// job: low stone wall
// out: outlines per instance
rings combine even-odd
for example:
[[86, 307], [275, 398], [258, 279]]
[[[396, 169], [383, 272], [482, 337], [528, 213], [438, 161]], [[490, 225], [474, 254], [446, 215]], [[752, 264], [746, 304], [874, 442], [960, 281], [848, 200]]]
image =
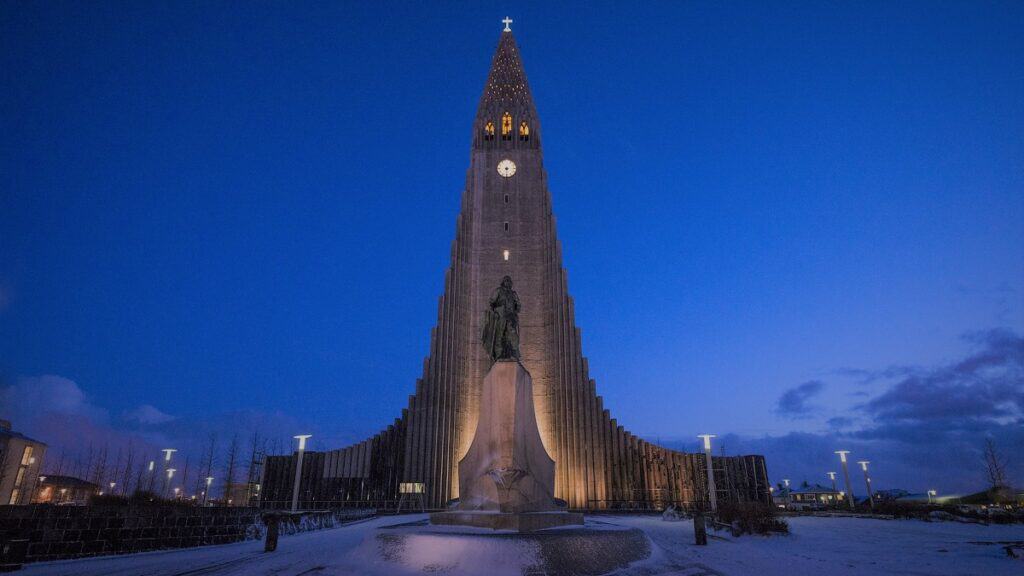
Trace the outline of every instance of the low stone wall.
[[[16, 562], [31, 562], [229, 543], [262, 538], [266, 532], [258, 508], [196, 507], [165, 505], [93, 506], [56, 506], [43, 504], [26, 506], [0, 506], [0, 550], [12, 541], [29, 540], [12, 550], [20, 550], [19, 558], [10, 558]], [[347, 510], [334, 512], [311, 512], [282, 525], [282, 535], [330, 527], [349, 521], [374, 515], [375, 510]]]
[[188, 547], [235, 542], [260, 535], [256, 528], [259, 510], [252, 508], [211, 507], [207, 508], [166, 505], [114, 506], [70, 506], [33, 505], [29, 506], [0, 506], [0, 541], [28, 539], [27, 552], [24, 560], [28, 562], [125, 553], [159, 549]]

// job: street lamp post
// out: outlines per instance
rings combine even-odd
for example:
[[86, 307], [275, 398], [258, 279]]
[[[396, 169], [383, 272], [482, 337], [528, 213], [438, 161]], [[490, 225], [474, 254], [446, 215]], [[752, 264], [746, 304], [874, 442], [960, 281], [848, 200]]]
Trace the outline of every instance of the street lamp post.
[[834, 472], [827, 472], [827, 474], [830, 478], [833, 492], [838, 492], [836, 484], [836, 473]]
[[786, 507], [790, 508], [792, 501], [790, 486], [790, 479], [783, 479], [785, 494]]
[[709, 434], [702, 434], [697, 437], [703, 439], [703, 443], [706, 461], [707, 477], [707, 481], [709, 493], [709, 500], [710, 510], [714, 513], [717, 509], [717, 495], [713, 469], [711, 447], [711, 439], [717, 436]]
[[840, 456], [840, 457], [846, 490], [851, 510], [855, 509], [854, 496], [848, 471], [847, 459], [847, 455], [851, 452], [847, 450], [839, 450], [834, 452]]
[[871, 480], [869, 475], [867, 465], [871, 462], [867, 461], [858, 461], [862, 468], [865, 480], [868, 499], [870, 504], [871, 508], [874, 509], [873, 493], [871, 487]]
[[155, 461], [151, 460], [148, 465], [148, 473], [149, 477], [147, 490], [152, 493], [153, 492], [155, 476]]
[[927, 493], [928, 499], [928, 503], [931, 504], [933, 503], [933, 499], [935, 498], [937, 494], [936, 490], [928, 490]]
[[206, 488], [203, 494], [203, 499], [202, 504], [205, 508], [207, 501], [209, 492], [210, 492], [212, 481], [215, 479], [212, 477], [205, 477]]
[[291, 510], [294, 512], [298, 510], [298, 500], [299, 496], [302, 466], [303, 457], [305, 449], [306, 441], [312, 435], [297, 435], [293, 437], [298, 440], [298, 446], [296, 462], [296, 467], [294, 481], [293, 494]]
[[113, 482], [113, 481], [109, 483], [110, 493], [113, 497], [114, 493], [114, 489], [116, 485], [116, 482]]
[[[164, 453], [164, 462], [163, 467], [165, 472], [170, 469], [171, 458], [173, 453], [177, 451], [176, 449], [169, 449], [163, 449], [160, 451]], [[164, 486], [161, 492], [162, 497], [166, 497], [169, 490], [169, 486], [170, 476], [167, 476]]]
[[163, 495], [165, 497], [167, 497], [168, 488], [170, 485], [173, 475], [176, 470], [175, 468], [167, 468], [166, 472], [167, 472], [165, 479], [165, 487]]

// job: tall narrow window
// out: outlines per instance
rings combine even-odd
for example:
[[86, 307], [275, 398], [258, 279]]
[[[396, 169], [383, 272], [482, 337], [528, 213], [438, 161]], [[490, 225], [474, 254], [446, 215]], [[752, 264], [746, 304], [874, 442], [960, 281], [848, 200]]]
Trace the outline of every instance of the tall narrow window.
[[507, 204], [509, 203], [509, 196], [510, 195], [506, 194], [504, 196], [504, 203]]
[[493, 122], [488, 121], [484, 128], [484, 139], [489, 141], [494, 139], [495, 133], [495, 127]]
[[529, 141], [529, 128], [527, 123], [524, 120], [519, 127], [519, 139], [522, 141]]
[[504, 222], [504, 231], [507, 232], [509, 231], [509, 224], [508, 222]]
[[512, 118], [509, 112], [505, 112], [502, 117], [502, 121], [501, 134], [503, 140], [510, 140], [512, 132]]

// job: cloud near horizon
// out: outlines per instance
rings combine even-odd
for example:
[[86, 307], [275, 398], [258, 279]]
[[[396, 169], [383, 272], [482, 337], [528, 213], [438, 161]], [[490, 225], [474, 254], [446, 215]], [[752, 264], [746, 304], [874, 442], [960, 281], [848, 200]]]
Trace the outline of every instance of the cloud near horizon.
[[778, 401], [776, 409], [777, 414], [790, 418], [805, 418], [809, 416], [813, 408], [809, 401], [820, 394], [825, 386], [824, 382], [817, 380], [811, 380], [788, 390], [782, 394]]
[[[857, 385], [876, 382], [887, 383], [885, 389], [852, 408], [853, 415], [828, 418], [826, 431], [791, 433], [783, 436], [758, 438], [727, 436], [722, 440], [737, 448], [766, 454], [771, 476], [818, 481], [837, 466], [833, 450], [852, 449], [856, 459], [870, 459], [874, 484], [923, 491], [931, 486], [964, 493], [985, 487], [980, 452], [984, 437], [992, 438], [1010, 460], [1012, 482], [1022, 484], [1024, 433], [1024, 337], [1002, 328], [964, 334], [963, 338], [972, 348], [958, 361], [932, 367], [892, 366], [880, 370], [844, 369], [842, 374], [855, 379]], [[788, 418], [808, 416], [808, 400], [819, 394], [825, 385], [813, 380], [786, 391], [779, 397], [777, 413]]]

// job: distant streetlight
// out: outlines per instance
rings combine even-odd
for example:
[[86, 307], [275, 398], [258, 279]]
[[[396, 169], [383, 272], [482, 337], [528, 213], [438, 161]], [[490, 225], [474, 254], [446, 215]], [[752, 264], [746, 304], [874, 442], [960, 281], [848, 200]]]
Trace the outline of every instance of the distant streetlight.
[[307, 439], [312, 436], [307, 434], [308, 435], [297, 435], [293, 437], [298, 441], [298, 445], [294, 483], [292, 505], [291, 509], [293, 512], [297, 511], [300, 488], [302, 465], [303, 457]]
[[787, 505], [791, 504], [792, 500], [790, 490], [790, 479], [783, 479], [784, 487], [785, 494], [784, 494]]
[[827, 474], [830, 478], [833, 492], [838, 492], [836, 484], [836, 473], [834, 472], [827, 472]]
[[928, 498], [928, 502], [929, 504], [933, 503], [933, 497], [934, 499], [937, 495], [937, 494], [936, 490], [928, 490], [927, 493]]
[[848, 471], [847, 459], [847, 455], [851, 452], [847, 450], [839, 450], [834, 452], [840, 456], [847, 496], [851, 510], [855, 509], [855, 505], [854, 501], [855, 497], [852, 488]]
[[180, 489], [179, 487], [175, 487], [173, 491], [175, 491], [174, 492], [175, 499], [179, 499]]
[[[164, 453], [163, 468], [165, 472], [170, 469], [172, 454], [177, 451], [177, 449], [167, 448], [160, 451]], [[170, 488], [170, 475], [165, 480], [161, 495], [166, 497]]]
[[112, 495], [114, 495], [114, 489], [116, 485], [116, 482], [113, 481], [109, 483], [110, 493]]
[[864, 460], [866, 461], [858, 461], [862, 468], [864, 475], [865, 480], [868, 499], [872, 509], [874, 509], [873, 493], [871, 487], [871, 482], [867, 465], [871, 462]]
[[168, 492], [173, 475], [176, 470], [175, 468], [167, 468], [166, 472], [165, 483], [165, 487], [163, 492], [163, 496], [166, 497]]
[[708, 490], [709, 490], [709, 504], [712, 512], [717, 511], [717, 495], [713, 469], [711, 447], [711, 439], [717, 436], [709, 434], [702, 434], [697, 437], [702, 438], [706, 462]]
[[206, 485], [206, 489], [203, 493], [203, 503], [202, 501], [203, 506], [206, 506], [208, 495], [210, 490], [211, 484], [214, 479], [213, 477], [206, 477], [205, 480]]

